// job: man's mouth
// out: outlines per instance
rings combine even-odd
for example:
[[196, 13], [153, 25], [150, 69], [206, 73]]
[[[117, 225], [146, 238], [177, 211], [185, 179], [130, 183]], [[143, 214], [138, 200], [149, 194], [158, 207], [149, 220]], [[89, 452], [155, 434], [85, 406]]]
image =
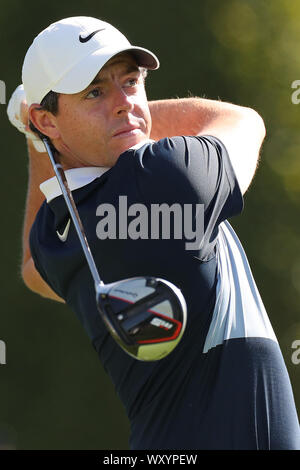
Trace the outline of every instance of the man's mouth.
[[140, 126], [130, 125], [128, 126], [124, 126], [124, 127], [117, 130], [113, 135], [113, 137], [123, 137], [127, 136], [136, 135], [140, 130]]

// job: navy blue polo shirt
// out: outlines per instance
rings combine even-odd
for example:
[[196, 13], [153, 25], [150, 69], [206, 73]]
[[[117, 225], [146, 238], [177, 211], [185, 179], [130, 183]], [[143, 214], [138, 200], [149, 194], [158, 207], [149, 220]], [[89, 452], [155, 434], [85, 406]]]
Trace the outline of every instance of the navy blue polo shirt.
[[[186, 299], [188, 315], [186, 330], [180, 343], [170, 355], [157, 362], [140, 362], [127, 355], [114, 341], [104, 326], [96, 307], [93, 281], [72, 222], [65, 241], [61, 239], [70, 218], [65, 202], [54, 178], [46, 183], [48, 194], [37, 215], [30, 234], [30, 247], [35, 266], [43, 278], [77, 315], [88, 335], [126, 410], [131, 426], [130, 449], [300, 449], [299, 425], [291, 385], [279, 346], [258, 291], [242, 246], [228, 219], [242, 212], [243, 198], [226, 147], [212, 136], [190, 137], [179, 136], [150, 142], [124, 152], [113, 167], [105, 170], [99, 168], [67, 170], [66, 174], [101, 278], [106, 283], [137, 276], [151, 275], [167, 279], [179, 287]], [[183, 228], [181, 237], [175, 236], [175, 229], [166, 236], [163, 226], [155, 227], [155, 237], [150, 229], [152, 208], [164, 204], [168, 207], [202, 208], [203, 222], [202, 242], [187, 248], [191, 236]], [[119, 198], [131, 209], [126, 220], [127, 225], [137, 219], [133, 209], [143, 206], [148, 214], [147, 223], [142, 228], [135, 224], [134, 237], [125, 234]], [[115, 216], [110, 227], [109, 236], [105, 237], [105, 219], [110, 209]], [[196, 212], [192, 212], [195, 232]]]

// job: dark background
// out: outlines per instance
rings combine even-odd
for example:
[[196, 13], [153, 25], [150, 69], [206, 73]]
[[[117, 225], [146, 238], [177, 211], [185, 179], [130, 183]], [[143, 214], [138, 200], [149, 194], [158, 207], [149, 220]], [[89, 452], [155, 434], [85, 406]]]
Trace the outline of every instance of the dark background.
[[[264, 118], [267, 130], [258, 171], [250, 189], [246, 194], [243, 216], [230, 220], [245, 248], [258, 287], [282, 349], [293, 387], [297, 407], [300, 412], [300, 366], [292, 363], [292, 342], [300, 337], [299, 301], [300, 297], [300, 161], [299, 106], [291, 102], [292, 82], [300, 78], [300, 56], [298, 47], [300, 36], [300, 3], [287, 0], [227, 0], [151, 1], [89, 0], [84, 7], [82, 1], [63, 2], [55, 0], [50, 2], [1, 0], [0, 31], [1, 62], [0, 79], [6, 83], [6, 103], [17, 85], [21, 84], [21, 68], [24, 56], [34, 37], [51, 23], [64, 17], [81, 15], [98, 17], [115, 25], [135, 44], [148, 48], [158, 55], [162, 67], [148, 77], [148, 100], [193, 95], [231, 102], [255, 108]], [[1, 151], [2, 162], [1, 183], [2, 220], [1, 229], [1, 296], [0, 339], [6, 342], [7, 363], [0, 366], [0, 439], [9, 441], [16, 449], [127, 449], [129, 428], [124, 411], [99, 361], [77, 319], [68, 307], [50, 300], [45, 300], [26, 289], [20, 277], [21, 238], [27, 183], [27, 158], [25, 140], [7, 121], [6, 105], [0, 107]]]

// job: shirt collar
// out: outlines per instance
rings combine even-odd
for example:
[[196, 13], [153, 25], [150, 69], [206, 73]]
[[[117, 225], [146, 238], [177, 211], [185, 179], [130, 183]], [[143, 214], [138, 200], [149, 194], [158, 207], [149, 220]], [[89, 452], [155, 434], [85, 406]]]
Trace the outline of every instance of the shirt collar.
[[[82, 167], [66, 170], [65, 173], [68, 184], [71, 191], [78, 189], [90, 183], [97, 178], [101, 176], [111, 168], [108, 167]], [[62, 193], [61, 189], [57, 180], [56, 175], [40, 184], [40, 189], [45, 196], [48, 203], [55, 198], [61, 195]], [[155, 142], [152, 140], [148, 139], [137, 144], [129, 149], [127, 150], [136, 150], [140, 148], [145, 144]]]

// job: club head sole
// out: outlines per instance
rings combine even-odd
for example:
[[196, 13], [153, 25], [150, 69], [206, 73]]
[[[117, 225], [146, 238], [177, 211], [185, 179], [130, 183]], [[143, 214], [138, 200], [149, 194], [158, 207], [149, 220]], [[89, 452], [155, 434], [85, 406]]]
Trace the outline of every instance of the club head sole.
[[147, 276], [127, 279], [100, 287], [97, 291], [97, 307], [108, 329], [113, 337], [124, 350], [133, 357], [142, 361], [153, 361], [161, 359], [171, 353], [181, 340], [186, 326], [187, 316], [186, 302], [180, 290], [172, 283], [163, 279]]

